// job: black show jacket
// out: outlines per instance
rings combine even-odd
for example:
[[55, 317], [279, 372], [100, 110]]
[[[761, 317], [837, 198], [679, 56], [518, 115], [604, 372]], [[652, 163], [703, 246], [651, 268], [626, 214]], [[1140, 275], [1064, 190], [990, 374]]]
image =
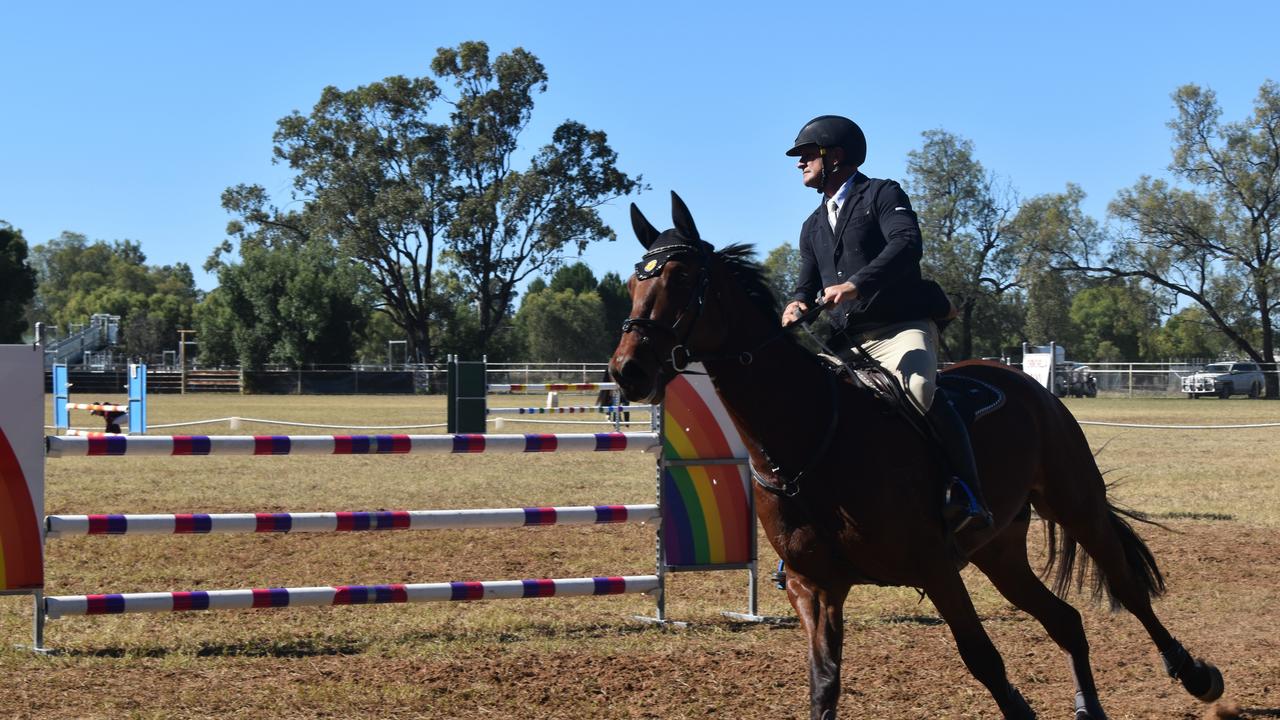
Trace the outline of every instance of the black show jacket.
[[812, 305], [817, 295], [824, 287], [852, 281], [858, 292], [858, 298], [840, 304], [830, 315], [836, 330], [863, 332], [899, 322], [941, 317], [949, 310], [949, 302], [939, 285], [921, 277], [922, 237], [916, 215], [905, 192], [896, 181], [870, 178], [859, 172], [855, 175], [850, 193], [841, 207], [834, 233], [828, 221], [825, 201], [804, 221], [799, 238], [801, 261], [798, 284], [791, 298]]

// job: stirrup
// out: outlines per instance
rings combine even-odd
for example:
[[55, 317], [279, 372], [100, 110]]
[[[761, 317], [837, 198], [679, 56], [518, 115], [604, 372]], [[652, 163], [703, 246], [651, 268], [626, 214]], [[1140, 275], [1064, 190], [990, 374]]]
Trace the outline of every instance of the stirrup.
[[[953, 477], [944, 500], [944, 517], [953, 534], [968, 529], [984, 529], [992, 526], [993, 518], [989, 510], [980, 503], [968, 484], [958, 477]], [[958, 486], [963, 492], [957, 497], [955, 491]]]
[[786, 573], [784, 567], [784, 561], [779, 560], [776, 570], [770, 576], [775, 586], [779, 590], [786, 590]]

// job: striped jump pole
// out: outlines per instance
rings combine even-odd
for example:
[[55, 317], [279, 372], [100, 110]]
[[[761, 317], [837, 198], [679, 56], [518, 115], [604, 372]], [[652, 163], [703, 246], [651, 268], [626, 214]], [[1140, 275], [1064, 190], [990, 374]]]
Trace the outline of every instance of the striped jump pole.
[[660, 589], [660, 579], [654, 575], [560, 579], [532, 579], [508, 581], [490, 581], [286, 588], [51, 596], [44, 597], [44, 613], [50, 620], [65, 616], [177, 611], [325, 606], [448, 601], [463, 601], [652, 593]]
[[45, 518], [45, 538], [49, 539], [77, 535], [265, 533], [331, 532], [402, 530], [429, 530], [636, 523], [652, 522], [661, 519], [657, 504], [630, 505], [614, 505], [410, 511], [188, 514], [120, 514], [50, 515]]
[[107, 433], [100, 431], [92, 431], [75, 428], [71, 428], [65, 431], [65, 436], [94, 437], [121, 436], [125, 433]]
[[128, 406], [123, 405], [111, 404], [83, 403], [69, 403], [65, 404], [67, 409], [96, 411], [105, 412], [128, 412]]
[[572, 392], [576, 391], [589, 392], [604, 390], [614, 390], [618, 389], [617, 383], [607, 382], [598, 382], [596, 383], [545, 383], [523, 384], [487, 384], [487, 391], [491, 393], [506, 393], [513, 394], [550, 392], [554, 391], [565, 392]]
[[486, 408], [486, 414], [538, 415], [543, 414], [610, 414], [628, 412], [654, 412], [660, 409], [660, 406], [647, 405], [605, 405], [603, 406], [565, 406], [543, 407], [508, 407]]
[[81, 456], [127, 456], [286, 455], [343, 455], [498, 453], [569, 452], [617, 452], [631, 449], [648, 450], [659, 446], [658, 433], [611, 433], [485, 435], [481, 434], [429, 435], [241, 436], [99, 436], [84, 437], [46, 436], [46, 456], [50, 458]]
[[[45, 437], [41, 448], [39, 383], [40, 357], [27, 346], [0, 347], [0, 388], [22, 401], [21, 411], [0, 412], [0, 529], [0, 545], [0, 592], [31, 594], [35, 602], [33, 646], [42, 650], [45, 619], [65, 616], [235, 608], [258, 608], [603, 595], [646, 593], [656, 601], [658, 621], [666, 622], [664, 593], [666, 572], [747, 569], [749, 573], [749, 617], [755, 617], [755, 529], [750, 507], [751, 490], [743, 445], [706, 378], [678, 376], [669, 383], [663, 408], [645, 408], [662, 420], [659, 432], [492, 435], [468, 432], [445, 435], [379, 435], [141, 436]], [[44, 469], [47, 460], [64, 457], [259, 455], [364, 455], [581, 452], [615, 452], [635, 449], [654, 453], [657, 504], [416, 511], [120, 514], [42, 516]], [[656, 568], [653, 575], [400, 584], [93, 594], [57, 596], [44, 595], [43, 541], [77, 535], [335, 532], [517, 527], [616, 523], [653, 521], [657, 526]], [[457, 418], [482, 421], [486, 414], [469, 393], [486, 391], [482, 363], [456, 374], [480, 377], [478, 387], [457, 387]], [[613, 383], [550, 383], [496, 386], [509, 392], [610, 389]], [[6, 445], [16, 451], [16, 463], [4, 459]], [[616, 411], [642, 410], [632, 405]]]

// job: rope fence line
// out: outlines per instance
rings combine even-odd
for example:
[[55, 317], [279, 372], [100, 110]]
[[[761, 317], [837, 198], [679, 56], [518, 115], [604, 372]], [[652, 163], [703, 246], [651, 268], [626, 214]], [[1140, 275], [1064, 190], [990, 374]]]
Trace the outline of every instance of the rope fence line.
[[1150, 429], [1197, 430], [1244, 429], [1259, 428], [1280, 427], [1280, 422], [1272, 423], [1261, 423], [1230, 425], [1182, 425], [1160, 424], [1118, 423], [1113, 422], [1077, 420], [1078, 424], [1111, 427]]

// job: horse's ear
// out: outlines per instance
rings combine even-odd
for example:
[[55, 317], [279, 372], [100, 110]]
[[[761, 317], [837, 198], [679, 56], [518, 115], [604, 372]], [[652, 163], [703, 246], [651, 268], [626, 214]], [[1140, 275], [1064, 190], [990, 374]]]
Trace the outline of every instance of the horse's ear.
[[631, 220], [634, 232], [642, 245], [647, 251], [660, 234], [643, 215], [635, 203], [632, 203], [630, 207]]
[[692, 218], [690, 211], [680, 197], [673, 191], [671, 192], [672, 202], [672, 210], [673, 222], [676, 229], [688, 239], [699, 240], [700, 236]]

